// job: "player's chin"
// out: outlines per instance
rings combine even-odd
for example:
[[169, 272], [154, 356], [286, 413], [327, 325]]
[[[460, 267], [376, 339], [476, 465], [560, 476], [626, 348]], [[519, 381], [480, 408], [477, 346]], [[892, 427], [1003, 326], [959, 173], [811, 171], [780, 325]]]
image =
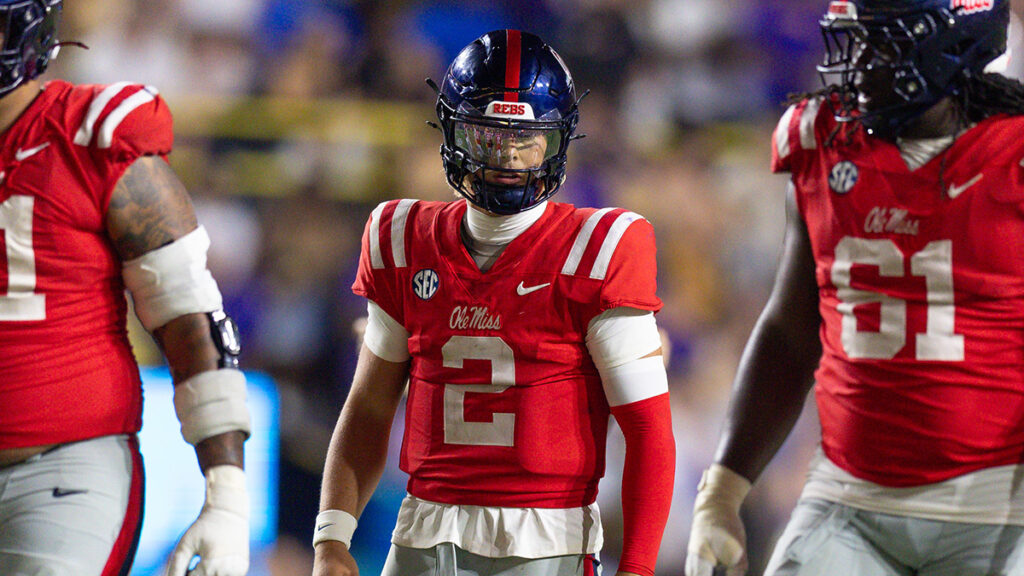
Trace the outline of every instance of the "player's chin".
[[878, 87], [877, 82], [867, 82], [858, 86], [856, 100], [858, 110], [863, 113], [872, 113], [891, 106], [896, 103], [894, 95], [891, 88], [887, 85]]

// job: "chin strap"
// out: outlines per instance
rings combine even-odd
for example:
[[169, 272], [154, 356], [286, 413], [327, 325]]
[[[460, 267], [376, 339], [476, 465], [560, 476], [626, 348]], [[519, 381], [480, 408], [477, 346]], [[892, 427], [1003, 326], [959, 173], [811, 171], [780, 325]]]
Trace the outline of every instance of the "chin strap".
[[[474, 203], [492, 213], [504, 216], [520, 213], [531, 208], [547, 197], [537, 199], [541, 193], [539, 179], [532, 172], [528, 172], [526, 182], [521, 186], [504, 186], [486, 182], [483, 176], [472, 180], [471, 187], [475, 197]], [[484, 174], [488, 170], [501, 171], [493, 168], [483, 168]]]

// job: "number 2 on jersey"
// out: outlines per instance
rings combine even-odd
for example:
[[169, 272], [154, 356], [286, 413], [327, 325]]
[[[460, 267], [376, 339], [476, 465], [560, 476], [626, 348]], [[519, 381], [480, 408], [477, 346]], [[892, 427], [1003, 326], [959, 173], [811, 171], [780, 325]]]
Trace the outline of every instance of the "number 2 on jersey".
[[13, 195], [0, 205], [0, 227], [3, 231], [6, 249], [7, 271], [7, 293], [0, 296], [0, 321], [25, 321], [45, 319], [45, 295], [35, 293], [36, 275], [33, 242], [33, 219], [34, 197], [22, 195]]
[[515, 367], [513, 350], [501, 338], [461, 336], [457, 335], [448, 340], [442, 347], [443, 366], [462, 369], [464, 359], [490, 360], [491, 370], [491, 383], [477, 385], [445, 384], [444, 395], [444, 443], [466, 445], [514, 446], [515, 413], [494, 413], [491, 422], [466, 422], [464, 415], [466, 392], [494, 394], [499, 394], [515, 384]]
[[[904, 273], [904, 254], [890, 239], [871, 239], [844, 237], [836, 246], [831, 278], [837, 289], [838, 309], [842, 316], [841, 342], [849, 358], [890, 359], [896, 356], [906, 344], [907, 319], [906, 301], [880, 293], [853, 288], [851, 284], [851, 269], [854, 264], [876, 265], [880, 277], [902, 277]], [[916, 334], [915, 359], [920, 360], [945, 361], [962, 361], [964, 357], [964, 336], [954, 333], [955, 306], [954, 301], [951, 239], [930, 242], [910, 257], [910, 271], [912, 275], [925, 277], [927, 310], [926, 332]], [[858, 331], [854, 309], [858, 304], [880, 303], [880, 325], [878, 332]]]

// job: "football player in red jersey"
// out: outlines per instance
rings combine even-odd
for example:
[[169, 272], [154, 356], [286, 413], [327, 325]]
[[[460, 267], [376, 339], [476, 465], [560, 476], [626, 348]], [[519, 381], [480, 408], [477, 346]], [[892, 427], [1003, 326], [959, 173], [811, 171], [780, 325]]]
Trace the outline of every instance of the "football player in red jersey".
[[409, 475], [408, 494], [401, 507], [384, 571], [385, 576], [446, 574], [575, 576], [598, 574], [602, 532], [595, 496], [603, 472], [607, 427], [612, 414], [624, 432], [627, 450], [623, 476], [624, 547], [618, 574], [652, 575], [668, 512], [674, 476], [674, 445], [660, 337], [653, 315], [662, 305], [655, 293], [655, 243], [651, 223], [626, 209], [582, 209], [549, 200], [564, 180], [566, 153], [578, 120], [577, 99], [570, 73], [556, 52], [533, 34], [503, 29], [482, 36], [458, 54], [438, 91], [437, 110], [444, 139], [441, 152], [448, 182], [464, 199], [448, 202], [393, 200], [373, 210], [365, 231], [355, 292], [368, 298], [369, 320], [352, 389], [340, 416], [325, 467], [321, 505], [314, 536], [316, 576], [354, 575], [358, 570], [349, 549], [358, 516], [370, 498], [382, 472], [392, 420], [409, 381], [400, 468]]
[[984, 69], [1006, 49], [1008, 0], [840, 0], [831, 2], [821, 22], [828, 54], [820, 69], [827, 88], [795, 100], [783, 116], [773, 136], [772, 170], [791, 174], [787, 200], [788, 226], [775, 288], [743, 354], [715, 463], [705, 473], [697, 495], [686, 569], [687, 576], [709, 575], [720, 564], [732, 575], [744, 573], [747, 564], [740, 506], [748, 490], [788, 435], [813, 384], [821, 426], [821, 446], [811, 464], [802, 496], [768, 564], [766, 575], [1024, 575], [1024, 233], [1024, 86]]
[[136, 434], [141, 426], [142, 389], [139, 374], [127, 336], [125, 287], [131, 291], [137, 315], [163, 348], [175, 383], [174, 402], [185, 439], [194, 445], [207, 485], [206, 504], [173, 553], [169, 575], [183, 576], [197, 554], [200, 558], [192, 574], [242, 576], [248, 567], [248, 502], [243, 467], [243, 443], [249, 428], [244, 376], [237, 368], [238, 342], [233, 325], [221, 309], [221, 296], [206, 266], [207, 233], [196, 221], [189, 196], [166, 162], [172, 143], [171, 115], [153, 87], [121, 83], [108, 86], [77, 86], [61, 81], [37, 81], [59, 46], [56, 36], [62, 5], [60, 0], [0, 0], [0, 224], [5, 248], [0, 259], [0, 575], [115, 576], [129, 573], [142, 522], [143, 470]]

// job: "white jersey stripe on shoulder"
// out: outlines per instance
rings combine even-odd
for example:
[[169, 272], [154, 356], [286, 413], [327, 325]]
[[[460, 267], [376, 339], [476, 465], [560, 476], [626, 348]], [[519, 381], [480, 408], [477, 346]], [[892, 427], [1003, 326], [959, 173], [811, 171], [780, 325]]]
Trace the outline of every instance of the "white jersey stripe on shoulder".
[[111, 100], [125, 88], [132, 84], [129, 82], [120, 82], [109, 85], [93, 98], [87, 111], [85, 118], [74, 139], [74, 143], [81, 146], [88, 146], [92, 138], [95, 124], [103, 110]]
[[639, 219], [644, 219], [639, 215], [632, 212], [624, 212], [617, 217], [610, 228], [602, 244], [591, 271], [590, 278], [595, 279], [604, 279], [613, 254], [617, 246], [628, 227], [635, 221]]
[[816, 149], [816, 141], [814, 131], [814, 126], [822, 101], [820, 97], [809, 100], [801, 115], [799, 126], [800, 141], [801, 147], [805, 150], [811, 150]]
[[372, 269], [383, 269], [384, 265], [380, 245], [380, 219], [387, 202], [382, 202], [371, 212], [369, 232], [369, 244], [371, 263]]
[[97, 144], [99, 148], [110, 148], [113, 138], [113, 133], [123, 120], [134, 110], [142, 105], [154, 100], [158, 92], [153, 86], [145, 86], [143, 89], [130, 96], [123, 101], [107, 116], [102, 125], [97, 140]]
[[396, 267], [401, 268], [406, 266], [405, 241], [406, 222], [409, 211], [416, 201], [412, 199], [404, 199], [399, 201], [392, 218], [391, 231], [391, 239], [393, 256]]
[[790, 153], [789, 129], [796, 106], [795, 104], [788, 107], [780, 119], [775, 131], [775, 143], [779, 159], [788, 157]]
[[582, 227], [576, 238], [561, 272], [562, 274], [569, 275], [575, 274], [594, 230], [603, 216], [613, 209], [611, 208], [602, 208], [589, 217]]

